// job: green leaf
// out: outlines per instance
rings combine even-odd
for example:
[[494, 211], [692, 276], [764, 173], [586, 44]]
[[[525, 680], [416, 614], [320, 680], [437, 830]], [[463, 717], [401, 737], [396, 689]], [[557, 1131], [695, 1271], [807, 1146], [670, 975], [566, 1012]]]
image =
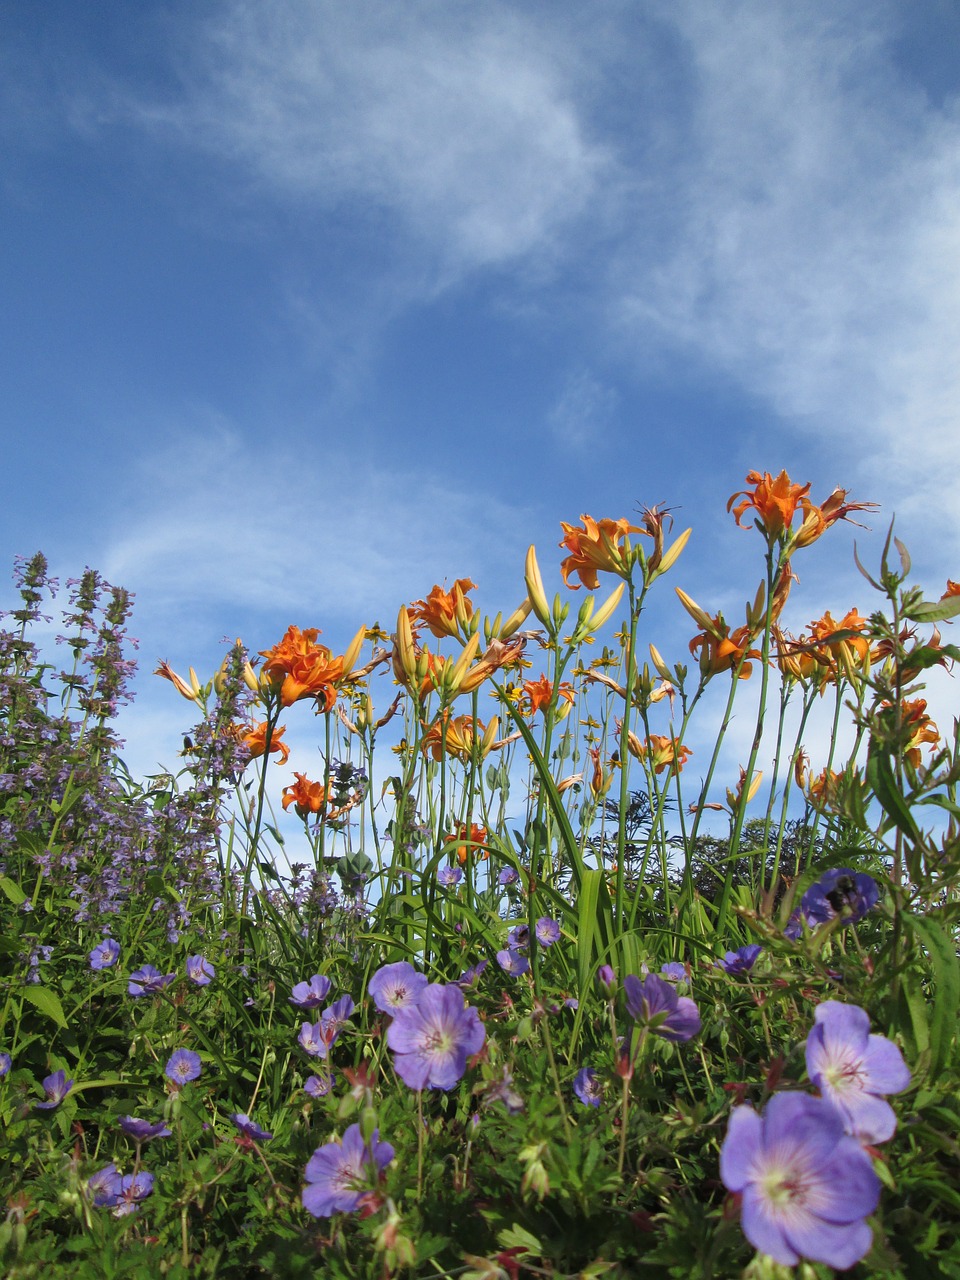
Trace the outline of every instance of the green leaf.
[[960, 999], [960, 969], [954, 940], [941, 926], [935, 918], [916, 916], [905, 912], [902, 918], [905, 925], [917, 935], [930, 956], [935, 984], [934, 998], [929, 1002], [930, 1077], [935, 1081], [949, 1058], [951, 1042], [956, 1029], [956, 1012]]
[[21, 989], [21, 994], [23, 998], [34, 1005], [40, 1012], [53, 1021], [62, 1029], [66, 1029], [67, 1024], [59, 997], [56, 993], [48, 988], [38, 985], [29, 985]]
[[914, 621], [923, 622], [939, 622], [957, 616], [960, 612], [960, 596], [951, 596], [939, 601], [922, 601], [905, 609], [904, 613], [906, 617]]
[[19, 906], [25, 901], [27, 896], [18, 883], [6, 876], [0, 875], [0, 889], [5, 895], [14, 905]]
[[867, 779], [883, 809], [897, 827], [907, 835], [915, 845], [922, 845], [922, 837], [905, 798], [901, 792], [893, 773], [889, 756], [880, 751], [871, 749], [868, 758], [866, 770]]

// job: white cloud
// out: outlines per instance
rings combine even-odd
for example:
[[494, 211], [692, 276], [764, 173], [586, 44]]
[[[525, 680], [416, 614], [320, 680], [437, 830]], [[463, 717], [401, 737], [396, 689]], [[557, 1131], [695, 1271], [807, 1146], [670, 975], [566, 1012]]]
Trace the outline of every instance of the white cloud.
[[579, 451], [589, 448], [599, 439], [615, 412], [620, 398], [616, 390], [602, 383], [587, 368], [579, 368], [568, 374], [558, 398], [547, 416], [547, 422], [559, 445], [567, 450]]

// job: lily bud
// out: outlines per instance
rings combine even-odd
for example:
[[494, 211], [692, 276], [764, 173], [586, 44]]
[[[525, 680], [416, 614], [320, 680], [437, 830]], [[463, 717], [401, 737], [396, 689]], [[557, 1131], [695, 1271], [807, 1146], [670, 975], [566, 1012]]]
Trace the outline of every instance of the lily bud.
[[530, 598], [526, 597], [518, 607], [507, 619], [499, 633], [499, 639], [509, 639], [520, 628], [530, 613], [532, 607]]
[[547, 602], [542, 578], [537, 561], [535, 546], [531, 544], [528, 550], [525, 563], [525, 582], [527, 590], [527, 595], [534, 613], [543, 626], [552, 629], [552, 623]]
[[342, 678], [348, 677], [352, 671], [359, 657], [366, 635], [366, 626], [361, 626], [344, 655], [343, 662]]
[[688, 528], [674, 541], [663, 556], [656, 568], [657, 576], [664, 574], [673, 566], [684, 549], [693, 529]]
[[625, 583], [621, 582], [591, 619], [589, 629], [590, 634], [594, 634], [602, 628], [609, 620], [619, 606], [625, 587]]
[[673, 677], [661, 655], [654, 645], [651, 642], [649, 649], [652, 661], [657, 672], [663, 680], [673, 683]]

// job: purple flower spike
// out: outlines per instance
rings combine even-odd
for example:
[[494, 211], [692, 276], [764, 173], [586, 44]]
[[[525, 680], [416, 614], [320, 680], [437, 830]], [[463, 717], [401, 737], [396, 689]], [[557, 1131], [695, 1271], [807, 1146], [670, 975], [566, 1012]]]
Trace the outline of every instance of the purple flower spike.
[[883, 1096], [900, 1092], [910, 1084], [911, 1074], [898, 1047], [884, 1036], [869, 1033], [869, 1017], [860, 1007], [827, 1000], [818, 1006], [815, 1013], [815, 1025], [808, 1035], [806, 1046], [806, 1061], [809, 1077], [822, 1094], [841, 1114], [847, 1132], [868, 1146], [888, 1140], [896, 1130], [896, 1115]]
[[540, 917], [537, 922], [535, 928], [535, 934], [541, 946], [549, 947], [558, 941], [561, 935], [558, 922], [549, 917]]
[[332, 985], [330, 979], [321, 975], [313, 975], [308, 982], [300, 982], [293, 987], [289, 1002], [298, 1007], [310, 1009], [321, 1007], [327, 997]]
[[603, 1085], [595, 1070], [586, 1066], [578, 1072], [574, 1080], [573, 1086], [574, 1092], [582, 1104], [596, 1108], [600, 1107], [603, 1091]]
[[506, 949], [497, 952], [496, 958], [502, 970], [512, 976], [520, 976], [529, 970], [529, 959], [519, 951], [512, 949]]
[[428, 983], [427, 976], [419, 972], [408, 962], [400, 961], [381, 967], [371, 978], [368, 985], [368, 992], [381, 1012], [392, 1013], [415, 1004]]
[[463, 993], [457, 985], [430, 984], [426, 987], [416, 1005], [398, 1010], [387, 1032], [387, 1042], [394, 1055], [394, 1065], [397, 1073], [411, 1089], [420, 1090], [428, 1086], [445, 1090], [452, 1089], [464, 1075], [467, 1057], [478, 1052], [485, 1041], [485, 1030], [476, 1009], [464, 1005]]
[[753, 967], [763, 948], [758, 944], [751, 944], [734, 951], [727, 951], [722, 959], [716, 961], [714, 965], [730, 975], [735, 975], [749, 972]]
[[840, 1114], [825, 1100], [798, 1093], [780, 1093], [771, 1098], [762, 1117], [747, 1105], [734, 1108], [720, 1155], [720, 1176], [728, 1190], [742, 1194], [742, 1228], [751, 1245], [784, 1266], [794, 1266], [804, 1257], [845, 1271], [865, 1256], [872, 1244], [872, 1233], [865, 1219], [879, 1204], [880, 1183], [869, 1158], [855, 1140], [845, 1134]]
[[253, 1142], [271, 1140], [274, 1134], [263, 1129], [253, 1121], [246, 1114], [238, 1113], [231, 1116], [232, 1121], [243, 1137]]
[[454, 887], [462, 881], [463, 877], [463, 871], [459, 866], [445, 865], [437, 871], [437, 881], [441, 886], [449, 888]]
[[188, 958], [186, 965], [187, 976], [196, 986], [206, 986], [215, 978], [215, 967], [201, 955], [196, 955]]
[[101, 971], [112, 967], [117, 961], [120, 955], [120, 946], [114, 939], [106, 938], [90, 952], [88, 957], [90, 968], [95, 971]]
[[120, 1128], [137, 1142], [142, 1143], [158, 1137], [171, 1136], [171, 1131], [162, 1121], [153, 1124], [144, 1120], [129, 1116], [121, 1116], [119, 1120]]
[[326, 1075], [313, 1075], [308, 1078], [304, 1085], [304, 1091], [313, 1097], [318, 1098], [326, 1096], [330, 1091], [333, 1085], [333, 1077], [331, 1073]]
[[176, 980], [176, 973], [162, 975], [153, 965], [146, 964], [131, 974], [128, 984], [128, 995], [135, 997], [140, 997], [147, 994], [156, 994]]
[[200, 1076], [202, 1069], [201, 1059], [196, 1052], [185, 1049], [179, 1049], [172, 1054], [165, 1067], [165, 1074], [172, 1082], [178, 1085], [183, 1085], [196, 1079]]
[[880, 893], [879, 886], [869, 875], [854, 872], [851, 868], [834, 868], [825, 872], [818, 882], [810, 886], [802, 897], [800, 907], [802, 913], [811, 927], [839, 918], [849, 924], [858, 922], [879, 900]]
[[701, 1022], [696, 1004], [688, 997], [679, 996], [671, 985], [655, 975], [649, 975], [642, 980], [633, 975], [628, 975], [623, 982], [628, 1012], [636, 1022], [647, 1027], [654, 1033], [672, 1042], [687, 1041], [700, 1031]]
[[59, 1070], [45, 1078], [42, 1083], [46, 1096], [46, 1101], [35, 1103], [35, 1109], [52, 1109], [59, 1105], [72, 1089], [74, 1081], [66, 1079], [64, 1070]]
[[353, 1212], [359, 1207], [366, 1193], [374, 1188], [381, 1170], [394, 1158], [394, 1148], [388, 1143], [378, 1141], [378, 1130], [374, 1130], [369, 1143], [364, 1142], [358, 1124], [352, 1124], [344, 1133], [342, 1141], [329, 1143], [318, 1149], [307, 1163], [305, 1173], [307, 1184], [301, 1194], [302, 1206], [314, 1217], [329, 1217], [336, 1212]]

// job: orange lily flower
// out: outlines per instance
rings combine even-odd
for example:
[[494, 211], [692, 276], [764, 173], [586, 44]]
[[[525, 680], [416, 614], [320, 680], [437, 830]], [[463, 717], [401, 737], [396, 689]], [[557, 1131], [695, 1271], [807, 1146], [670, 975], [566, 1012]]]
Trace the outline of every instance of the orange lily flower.
[[[232, 730], [234, 735], [249, 751], [251, 760], [262, 756], [266, 749], [266, 735], [268, 724], [266, 720], [254, 727], [246, 726], [234, 726]], [[280, 757], [280, 762], [285, 764], [289, 757], [290, 749], [285, 743], [280, 740], [285, 731], [285, 726], [274, 727], [271, 735], [270, 748], [270, 753], [276, 752]]]
[[933, 748], [940, 742], [940, 736], [937, 726], [926, 713], [927, 702], [924, 698], [910, 700], [903, 700], [901, 704], [902, 723], [910, 735], [905, 745], [904, 756], [916, 770], [921, 766], [921, 744], [928, 744]]
[[[754, 486], [752, 490], [743, 490], [732, 495], [727, 504], [728, 513], [732, 510], [738, 527], [747, 528], [740, 520], [750, 508], [756, 511], [759, 525], [770, 542], [775, 541], [788, 533], [799, 505], [809, 492], [811, 484], [799, 485], [792, 482], [787, 472], [783, 470], [775, 480], [768, 472], [749, 471], [745, 481]], [[734, 507], [737, 498], [743, 499]]]
[[333, 658], [328, 647], [316, 643], [319, 630], [315, 628], [302, 629], [291, 625], [281, 641], [269, 651], [261, 651], [264, 660], [261, 676], [272, 688], [279, 689], [281, 705], [288, 706], [306, 697], [314, 697], [319, 711], [330, 711], [336, 701], [336, 688], [352, 671], [363, 642], [365, 628], [361, 628], [345, 655]]
[[[543, 674], [538, 680], [525, 681], [522, 687], [529, 700], [531, 716], [540, 710], [548, 707], [553, 697], [554, 687], [552, 682]], [[563, 719], [569, 712], [575, 697], [573, 689], [568, 682], [562, 682], [558, 691], [558, 718]], [[561, 700], [566, 702], [567, 706], [561, 707]]]
[[681, 772], [686, 761], [692, 754], [691, 749], [684, 745], [680, 745], [676, 739], [660, 735], [651, 735], [642, 743], [634, 733], [628, 733], [628, 749], [640, 761], [648, 760], [655, 773], [659, 774], [669, 767], [672, 776]]
[[948, 579], [946, 585], [946, 589], [940, 598], [941, 601], [953, 597], [960, 596], [960, 583]]
[[318, 814], [324, 807], [327, 797], [322, 783], [308, 780], [305, 774], [295, 773], [296, 784], [283, 788], [282, 805], [285, 811], [290, 805], [295, 805], [298, 816], [305, 818], [309, 813]]
[[749, 679], [752, 672], [752, 662], [747, 659], [762, 657], [760, 651], [748, 647], [754, 637], [752, 629], [745, 625], [732, 632], [719, 613], [711, 621], [711, 629], [706, 629], [694, 638], [689, 645], [690, 652], [695, 655], [699, 654], [699, 663], [702, 674], [712, 676], [725, 671], [735, 671], [739, 665], [738, 679]]
[[458, 612], [467, 622], [473, 616], [473, 603], [466, 598], [466, 592], [476, 589], [476, 584], [467, 578], [456, 580], [451, 591], [446, 593], [439, 585], [434, 585], [426, 600], [413, 601], [408, 610], [411, 621], [423, 621], [436, 638], [458, 635]]
[[561, 521], [564, 537], [559, 545], [572, 553], [561, 562], [561, 571], [565, 584], [572, 589], [579, 589], [579, 585], [569, 582], [569, 575], [575, 572], [580, 578], [582, 585], [594, 591], [599, 587], [598, 571], [612, 572], [622, 577], [627, 576], [628, 568], [623, 559], [620, 545], [629, 533], [644, 532], [641, 528], [632, 525], [624, 518], [616, 520], [607, 518], [596, 521], [588, 515], [582, 514], [583, 530]]
[[[804, 520], [794, 539], [794, 545], [798, 547], [806, 547], [819, 538], [830, 527], [839, 520], [849, 520], [849, 513], [853, 511], [877, 510], [877, 504], [872, 502], [850, 503], [845, 502], [847, 490], [838, 487], [820, 507], [804, 500]], [[855, 524], [859, 522], [849, 521]]]
[[448, 710], [444, 710], [430, 726], [421, 740], [421, 749], [425, 754], [429, 751], [435, 761], [440, 761], [444, 751], [466, 763], [472, 758], [475, 741], [480, 738], [479, 749], [482, 757], [487, 755], [492, 746], [500, 722], [495, 716], [486, 728], [480, 720], [468, 715], [451, 717]]
[[487, 827], [477, 824], [470, 824], [469, 831], [466, 824], [459, 824], [456, 834], [448, 837], [445, 843], [445, 848], [455, 845], [457, 841], [469, 841], [470, 845], [458, 844], [455, 851], [459, 864], [464, 865], [471, 854], [479, 856], [479, 860], [483, 861], [489, 859], [489, 850], [485, 848], [477, 848], [485, 843], [488, 837]]
[[838, 623], [834, 621], [828, 610], [821, 619], [810, 622], [811, 639], [824, 647], [832, 657], [835, 667], [841, 666], [848, 675], [853, 667], [862, 666], [870, 656], [870, 644], [866, 636], [861, 634], [835, 639], [835, 635], [844, 631], [863, 632], [867, 625], [867, 619], [863, 618], [854, 606]]

